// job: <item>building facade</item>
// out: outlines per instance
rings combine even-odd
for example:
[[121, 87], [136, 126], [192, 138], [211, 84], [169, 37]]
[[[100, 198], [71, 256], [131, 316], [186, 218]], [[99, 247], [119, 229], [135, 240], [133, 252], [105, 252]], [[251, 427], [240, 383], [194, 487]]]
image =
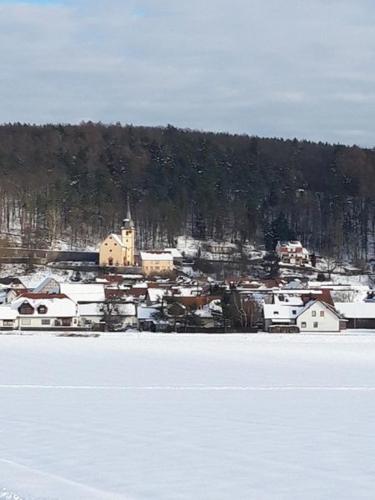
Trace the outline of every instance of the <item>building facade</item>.
[[304, 248], [300, 241], [290, 241], [284, 242], [278, 241], [276, 248], [276, 252], [279, 258], [281, 263], [284, 263], [298, 266], [302, 265], [311, 264], [309, 253], [306, 248]]
[[146, 252], [141, 252], [141, 257], [142, 269], [143, 273], [147, 275], [154, 274], [164, 274], [173, 271], [174, 265], [173, 258], [171, 254], [166, 252], [152, 252], [154, 253]]
[[128, 209], [127, 217], [124, 219], [120, 234], [111, 233], [101, 244], [99, 251], [99, 263], [101, 267], [118, 267], [135, 266], [135, 228], [134, 223], [131, 217], [130, 210]]

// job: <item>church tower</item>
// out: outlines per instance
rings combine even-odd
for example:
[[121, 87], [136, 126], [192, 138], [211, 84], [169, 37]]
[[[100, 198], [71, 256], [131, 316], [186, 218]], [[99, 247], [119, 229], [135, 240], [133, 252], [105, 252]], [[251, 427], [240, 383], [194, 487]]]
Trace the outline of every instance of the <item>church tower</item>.
[[121, 236], [123, 247], [124, 252], [123, 261], [124, 266], [135, 266], [135, 226], [131, 216], [129, 201], [128, 201], [127, 214], [125, 219], [123, 220], [123, 224], [121, 230]]

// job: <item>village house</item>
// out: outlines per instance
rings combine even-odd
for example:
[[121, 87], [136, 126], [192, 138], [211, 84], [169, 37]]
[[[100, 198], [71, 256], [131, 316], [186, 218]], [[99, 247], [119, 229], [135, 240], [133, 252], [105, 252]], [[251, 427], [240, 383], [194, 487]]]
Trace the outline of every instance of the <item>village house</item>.
[[281, 263], [293, 265], [298, 266], [311, 264], [309, 253], [306, 248], [304, 248], [300, 241], [290, 241], [284, 242], [278, 241], [276, 248], [276, 253], [279, 258]]
[[0, 317], [2, 316], [1, 311], [1, 307], [12, 308], [16, 313], [18, 318], [18, 322], [17, 326], [21, 329], [32, 330], [38, 329], [75, 328], [79, 328], [79, 316], [75, 302], [63, 294], [39, 294], [30, 292], [26, 292], [13, 301], [9, 306], [0, 306]]
[[171, 253], [165, 252], [141, 252], [141, 261], [142, 269], [143, 273], [147, 275], [154, 274], [164, 274], [173, 271], [174, 267], [173, 257]]
[[296, 319], [296, 324], [299, 328], [301, 333], [307, 332], [312, 333], [337, 333], [345, 329], [346, 329], [346, 322], [338, 312], [330, 305], [319, 300], [312, 300], [306, 304], [304, 308], [299, 313]]
[[335, 302], [335, 307], [348, 321], [348, 328], [359, 329], [375, 329], [375, 302], [370, 301], [362, 302]]

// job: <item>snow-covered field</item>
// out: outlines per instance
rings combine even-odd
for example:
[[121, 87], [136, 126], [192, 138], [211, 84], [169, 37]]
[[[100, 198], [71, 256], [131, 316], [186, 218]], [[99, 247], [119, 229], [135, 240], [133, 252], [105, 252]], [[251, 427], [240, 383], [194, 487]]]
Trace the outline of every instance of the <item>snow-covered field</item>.
[[374, 495], [375, 460], [375, 336], [346, 334], [336, 336], [210, 335], [140, 335], [120, 337], [74, 338], [0, 336], [0, 499], [17, 500], [68, 499], [91, 500], [124, 498], [143, 499], [216, 499], [305, 499], [372, 499]]

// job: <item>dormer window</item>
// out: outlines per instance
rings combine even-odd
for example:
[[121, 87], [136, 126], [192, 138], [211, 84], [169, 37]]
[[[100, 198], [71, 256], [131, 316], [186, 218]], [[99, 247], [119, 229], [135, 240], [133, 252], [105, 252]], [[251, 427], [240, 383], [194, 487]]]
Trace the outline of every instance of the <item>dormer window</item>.
[[45, 305], [40, 305], [37, 310], [38, 312], [38, 314], [47, 314], [48, 309], [47, 308]]
[[22, 303], [18, 309], [19, 314], [24, 315], [33, 315], [34, 313], [34, 309], [29, 302], [26, 301]]

